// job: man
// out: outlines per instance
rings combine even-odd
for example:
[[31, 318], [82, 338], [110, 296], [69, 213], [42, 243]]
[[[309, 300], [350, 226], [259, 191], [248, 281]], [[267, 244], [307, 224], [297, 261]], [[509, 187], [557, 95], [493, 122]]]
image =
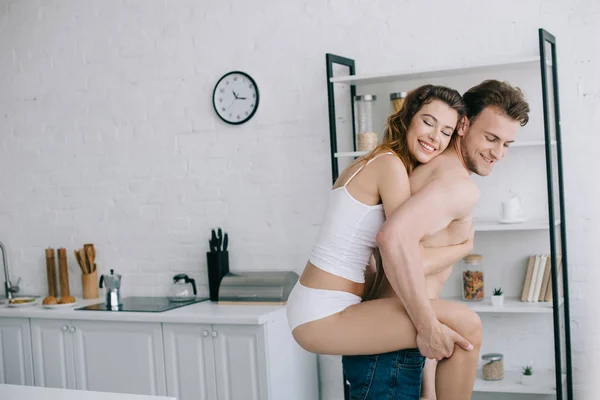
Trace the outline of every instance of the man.
[[[428, 163], [418, 166], [410, 176], [412, 197], [397, 209], [382, 227], [377, 239], [386, 278], [376, 292], [375, 298], [399, 296], [416, 328], [418, 349], [411, 349], [371, 356], [343, 356], [344, 369], [353, 393], [363, 393], [363, 399], [374, 399], [385, 393], [385, 398], [419, 399], [424, 356], [429, 359], [422, 394], [426, 399], [436, 399], [435, 392], [444, 393], [446, 385], [461, 386], [464, 393], [472, 393], [479, 351], [466, 351], [457, 346], [448, 330], [436, 319], [429, 300], [440, 295], [445, 281], [451, 273], [451, 265], [440, 271], [424, 271], [420, 248], [426, 240], [436, 237], [435, 246], [448, 246], [466, 239], [472, 229], [471, 215], [479, 196], [478, 188], [470, 178], [471, 173], [483, 176], [489, 175], [495, 164], [505, 156], [520, 127], [528, 122], [529, 106], [520, 90], [502, 82], [490, 79], [470, 89], [463, 95], [468, 111], [468, 117], [446, 151]], [[453, 365], [472, 365], [473, 374], [465, 376]], [[437, 367], [437, 376], [435, 370], [435, 360], [442, 360]], [[429, 274], [427, 290], [425, 282], [425, 274]]]

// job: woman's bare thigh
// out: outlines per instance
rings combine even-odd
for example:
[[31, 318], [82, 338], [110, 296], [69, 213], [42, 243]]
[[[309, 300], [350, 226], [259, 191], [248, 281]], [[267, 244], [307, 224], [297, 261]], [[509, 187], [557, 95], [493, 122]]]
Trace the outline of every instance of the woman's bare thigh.
[[[311, 352], [321, 354], [346, 355], [376, 354], [410, 348], [416, 348], [416, 331], [399, 298], [391, 297], [366, 301], [349, 307], [343, 311], [325, 318], [303, 324], [294, 329], [293, 334], [296, 340], [302, 347]], [[433, 299], [431, 304], [438, 320], [464, 336], [469, 340], [467, 331], [474, 329], [480, 321], [470, 308], [465, 305], [442, 300]]]

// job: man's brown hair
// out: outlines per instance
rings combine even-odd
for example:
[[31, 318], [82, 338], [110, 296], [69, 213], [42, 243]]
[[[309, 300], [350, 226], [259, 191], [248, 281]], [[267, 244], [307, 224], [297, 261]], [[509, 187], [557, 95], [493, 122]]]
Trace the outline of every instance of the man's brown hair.
[[525, 126], [528, 122], [530, 109], [523, 93], [520, 88], [512, 86], [506, 82], [494, 80], [486, 80], [481, 83], [471, 88], [463, 94], [463, 98], [468, 110], [467, 115], [472, 124], [482, 111], [487, 107], [492, 107], [502, 112], [514, 120], [519, 121], [521, 126]]

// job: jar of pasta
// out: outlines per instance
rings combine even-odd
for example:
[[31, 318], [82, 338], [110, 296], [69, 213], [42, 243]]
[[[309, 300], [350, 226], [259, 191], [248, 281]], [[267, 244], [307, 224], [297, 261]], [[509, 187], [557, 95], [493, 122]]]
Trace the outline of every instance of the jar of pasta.
[[478, 254], [471, 254], [463, 258], [462, 269], [462, 298], [466, 301], [480, 301], [484, 299], [484, 274], [482, 262], [482, 256]]
[[483, 380], [501, 380], [504, 378], [504, 374], [503, 355], [499, 353], [490, 353], [482, 355], [482, 359], [486, 362], [485, 363], [482, 368], [483, 376]]

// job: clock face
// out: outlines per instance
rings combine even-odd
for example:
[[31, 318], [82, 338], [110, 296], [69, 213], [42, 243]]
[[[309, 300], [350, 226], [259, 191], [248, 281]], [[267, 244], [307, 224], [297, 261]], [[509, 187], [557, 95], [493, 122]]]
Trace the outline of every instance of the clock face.
[[259, 95], [258, 88], [254, 80], [248, 74], [238, 71], [234, 71], [224, 75], [217, 83], [213, 92], [213, 106], [218, 116], [224, 121], [230, 124], [241, 124], [249, 120], [253, 116], [257, 109], [259, 102]]

